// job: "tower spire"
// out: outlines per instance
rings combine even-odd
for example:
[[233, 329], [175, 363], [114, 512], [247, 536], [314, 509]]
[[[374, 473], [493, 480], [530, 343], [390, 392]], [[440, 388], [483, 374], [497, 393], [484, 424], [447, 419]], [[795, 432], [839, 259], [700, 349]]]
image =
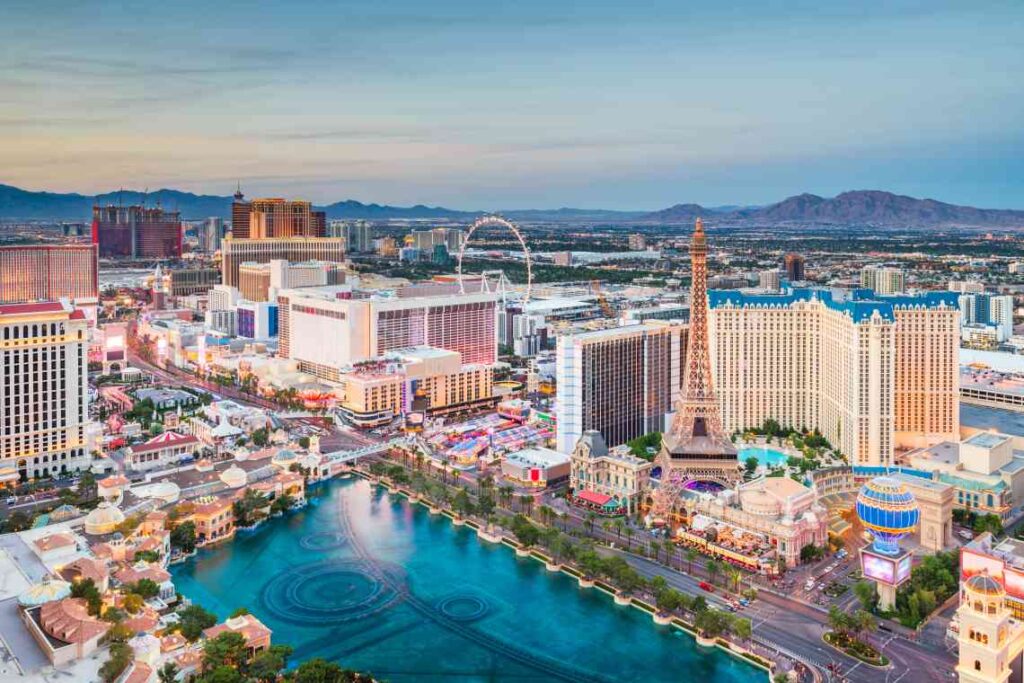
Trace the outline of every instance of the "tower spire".
[[661, 516], [669, 515], [676, 503], [680, 491], [692, 482], [710, 482], [722, 486], [739, 482], [739, 467], [736, 449], [723, 432], [721, 417], [713, 386], [708, 337], [707, 242], [702, 219], [697, 217], [690, 245], [691, 266], [690, 323], [684, 371], [684, 384], [672, 423], [663, 439], [662, 449], [655, 462], [662, 472], [660, 485], [655, 492], [652, 513]]

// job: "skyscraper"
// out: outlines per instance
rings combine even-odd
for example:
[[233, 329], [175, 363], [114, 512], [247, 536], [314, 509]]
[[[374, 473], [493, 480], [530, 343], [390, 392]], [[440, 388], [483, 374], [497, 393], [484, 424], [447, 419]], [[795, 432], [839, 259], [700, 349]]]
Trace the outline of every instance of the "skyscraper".
[[786, 279], [792, 282], [797, 282], [805, 280], [805, 260], [802, 255], [795, 253], [790, 253], [785, 255], [784, 260], [784, 268], [786, 275]]
[[880, 295], [888, 295], [900, 293], [906, 291], [905, 273], [902, 269], [874, 266], [866, 266], [861, 270], [860, 279], [862, 287], [869, 289]]
[[100, 258], [180, 258], [182, 251], [182, 230], [179, 212], [165, 212], [160, 207], [152, 208], [137, 205], [128, 207], [109, 205], [104, 207], [93, 206], [92, 242], [98, 245]]
[[609, 445], [615, 446], [652, 432], [665, 430], [667, 414], [671, 412], [680, 390], [680, 368], [686, 342], [686, 331], [683, 325], [658, 321], [559, 337], [556, 355], [556, 380], [559, 415], [555, 445], [560, 452], [570, 453], [581, 435], [588, 430], [598, 430]]
[[233, 238], [223, 240], [221, 250], [222, 256], [221, 267], [223, 284], [237, 287], [239, 268], [242, 262], [268, 263], [272, 260], [282, 259], [288, 261], [322, 261], [340, 263], [345, 261], [345, 244], [343, 238], [309, 238], [237, 239]]
[[318, 288], [287, 289], [278, 293], [280, 324], [279, 356], [296, 359], [303, 369], [328, 379], [336, 379], [339, 369], [353, 363], [414, 346], [429, 346], [460, 353], [462, 364], [492, 365], [497, 360], [496, 309], [497, 295], [490, 293], [455, 294], [405, 297], [364, 292], [357, 298], [350, 292], [340, 292], [335, 288]]
[[88, 325], [84, 312], [64, 302], [52, 302], [0, 305], [0, 451], [0, 471], [23, 480], [75, 472], [88, 468], [90, 456], [86, 444], [85, 427], [88, 420], [88, 392], [87, 373]]
[[373, 232], [371, 224], [367, 221], [357, 221], [353, 222], [347, 222], [342, 225], [341, 236], [345, 238], [346, 250], [352, 253], [363, 253], [373, 251]]
[[98, 298], [97, 245], [24, 245], [0, 247], [0, 304], [36, 301], [51, 301], [66, 297], [80, 304], [95, 304]]
[[920, 447], [959, 438], [958, 313], [955, 293], [935, 292], [914, 296], [869, 296], [858, 291], [842, 295], [830, 289], [793, 289], [774, 295], [728, 290], [710, 291], [709, 326], [716, 392], [726, 433], [761, 425], [769, 417], [786, 427], [817, 429], [855, 465], [891, 466], [895, 449]]
[[713, 383], [708, 332], [707, 259], [707, 243], [702, 220], [697, 218], [690, 246], [692, 280], [690, 295], [690, 327], [684, 376], [684, 388], [671, 426], [664, 436], [661, 450], [654, 463], [661, 468], [661, 481], [654, 497], [653, 514], [666, 517], [678, 502], [679, 493], [693, 482], [710, 482], [727, 487], [740, 479], [737, 451], [724, 431]]
[[[324, 211], [313, 211], [311, 202], [299, 200], [287, 200], [280, 198], [257, 198], [248, 203], [247, 226], [244, 231], [248, 239], [256, 239], [298, 237], [322, 237], [326, 235], [326, 221]], [[240, 238], [233, 230], [233, 238]], [[240, 214], [239, 223], [244, 222]]]
[[224, 222], [222, 218], [216, 217], [208, 217], [199, 229], [199, 248], [204, 251], [211, 254], [215, 252], [220, 248], [222, 239], [224, 235]]
[[234, 239], [248, 239], [250, 235], [249, 230], [249, 221], [251, 209], [251, 203], [246, 201], [239, 185], [233, 198], [232, 209], [231, 234]]

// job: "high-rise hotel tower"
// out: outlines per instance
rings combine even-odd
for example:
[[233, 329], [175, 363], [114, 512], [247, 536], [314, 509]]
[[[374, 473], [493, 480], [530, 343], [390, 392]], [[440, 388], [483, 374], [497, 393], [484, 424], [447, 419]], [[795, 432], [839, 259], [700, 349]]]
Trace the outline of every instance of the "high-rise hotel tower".
[[6, 483], [76, 472], [89, 466], [90, 457], [86, 445], [85, 428], [88, 418], [87, 350], [88, 344], [88, 324], [84, 312], [64, 302], [50, 302], [0, 305], [0, 482]]
[[956, 292], [928, 292], [920, 295], [880, 296], [868, 290], [789, 289], [777, 295], [730, 290], [710, 291], [709, 332], [713, 373], [725, 433], [761, 425], [769, 417], [787, 427], [817, 429], [857, 465], [890, 465], [897, 448], [913, 448], [959, 438], [959, 314]]

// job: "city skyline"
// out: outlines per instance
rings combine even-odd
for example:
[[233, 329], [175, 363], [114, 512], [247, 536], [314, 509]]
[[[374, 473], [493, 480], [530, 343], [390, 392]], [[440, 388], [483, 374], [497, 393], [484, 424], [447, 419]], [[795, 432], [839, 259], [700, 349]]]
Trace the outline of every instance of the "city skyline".
[[[397, 2], [374, 8], [296, 4], [141, 7], [122, 18], [94, 3], [58, 4], [54, 12], [26, 2], [9, 5], [3, 35], [5, 115], [0, 121], [0, 142], [8, 152], [5, 182], [33, 190], [100, 192], [125, 183], [206, 191], [244, 180], [249, 195], [296, 193], [317, 203], [342, 197], [392, 204], [655, 209], [686, 200], [706, 204], [762, 204], [805, 191], [825, 196], [866, 185], [975, 207], [1012, 208], [1021, 189], [1022, 98], [1012, 76], [1024, 53], [1017, 40], [1024, 10], [1010, 3], [986, 3], [984, 9], [902, 3], [869, 13], [847, 4], [791, 4], [783, 14], [748, 5], [709, 9], [657, 6], [639, 10], [607, 5], [576, 9], [529, 2], [484, 10], [457, 1], [432, 5], [429, 16], [411, 4]], [[273, 48], [253, 39], [270, 31]]]

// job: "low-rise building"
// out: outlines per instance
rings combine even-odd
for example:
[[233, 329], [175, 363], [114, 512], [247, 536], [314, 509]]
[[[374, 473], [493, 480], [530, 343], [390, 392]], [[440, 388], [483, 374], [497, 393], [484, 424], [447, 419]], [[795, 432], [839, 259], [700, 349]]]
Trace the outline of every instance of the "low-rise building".
[[994, 514], [1007, 521], [1017, 501], [1024, 500], [1024, 458], [1014, 453], [1014, 436], [983, 431], [960, 442], [942, 442], [928, 448], [918, 449], [907, 454], [906, 459], [913, 469], [931, 473], [935, 480], [954, 487], [954, 506], [982, 514]]
[[142, 444], [137, 444], [128, 448], [125, 463], [130, 469], [138, 471], [145, 471], [164, 468], [176, 465], [183, 461], [191, 458], [203, 447], [197, 436], [168, 431], [156, 436]]
[[244, 639], [248, 657], [253, 657], [271, 646], [271, 638], [272, 632], [257, 618], [249, 613], [235, 617], [230, 618], [223, 622], [203, 631], [204, 638], [210, 640], [215, 638], [222, 633], [233, 632], [241, 634]]
[[575, 496], [587, 491], [612, 497], [618, 505], [631, 513], [637, 509], [649, 484], [651, 463], [630, 453], [626, 449], [610, 450], [599, 432], [591, 429], [583, 432], [572, 451], [570, 459], [570, 488]]
[[30, 633], [49, 660], [55, 666], [61, 666], [88, 656], [97, 650], [101, 639], [113, 625], [89, 614], [86, 599], [69, 597], [27, 609], [22, 611], [22, 619]]
[[541, 488], [561, 484], [569, 479], [571, 469], [570, 456], [551, 449], [536, 447], [522, 450], [506, 455], [502, 460], [501, 467], [502, 475], [507, 479], [525, 486]]

